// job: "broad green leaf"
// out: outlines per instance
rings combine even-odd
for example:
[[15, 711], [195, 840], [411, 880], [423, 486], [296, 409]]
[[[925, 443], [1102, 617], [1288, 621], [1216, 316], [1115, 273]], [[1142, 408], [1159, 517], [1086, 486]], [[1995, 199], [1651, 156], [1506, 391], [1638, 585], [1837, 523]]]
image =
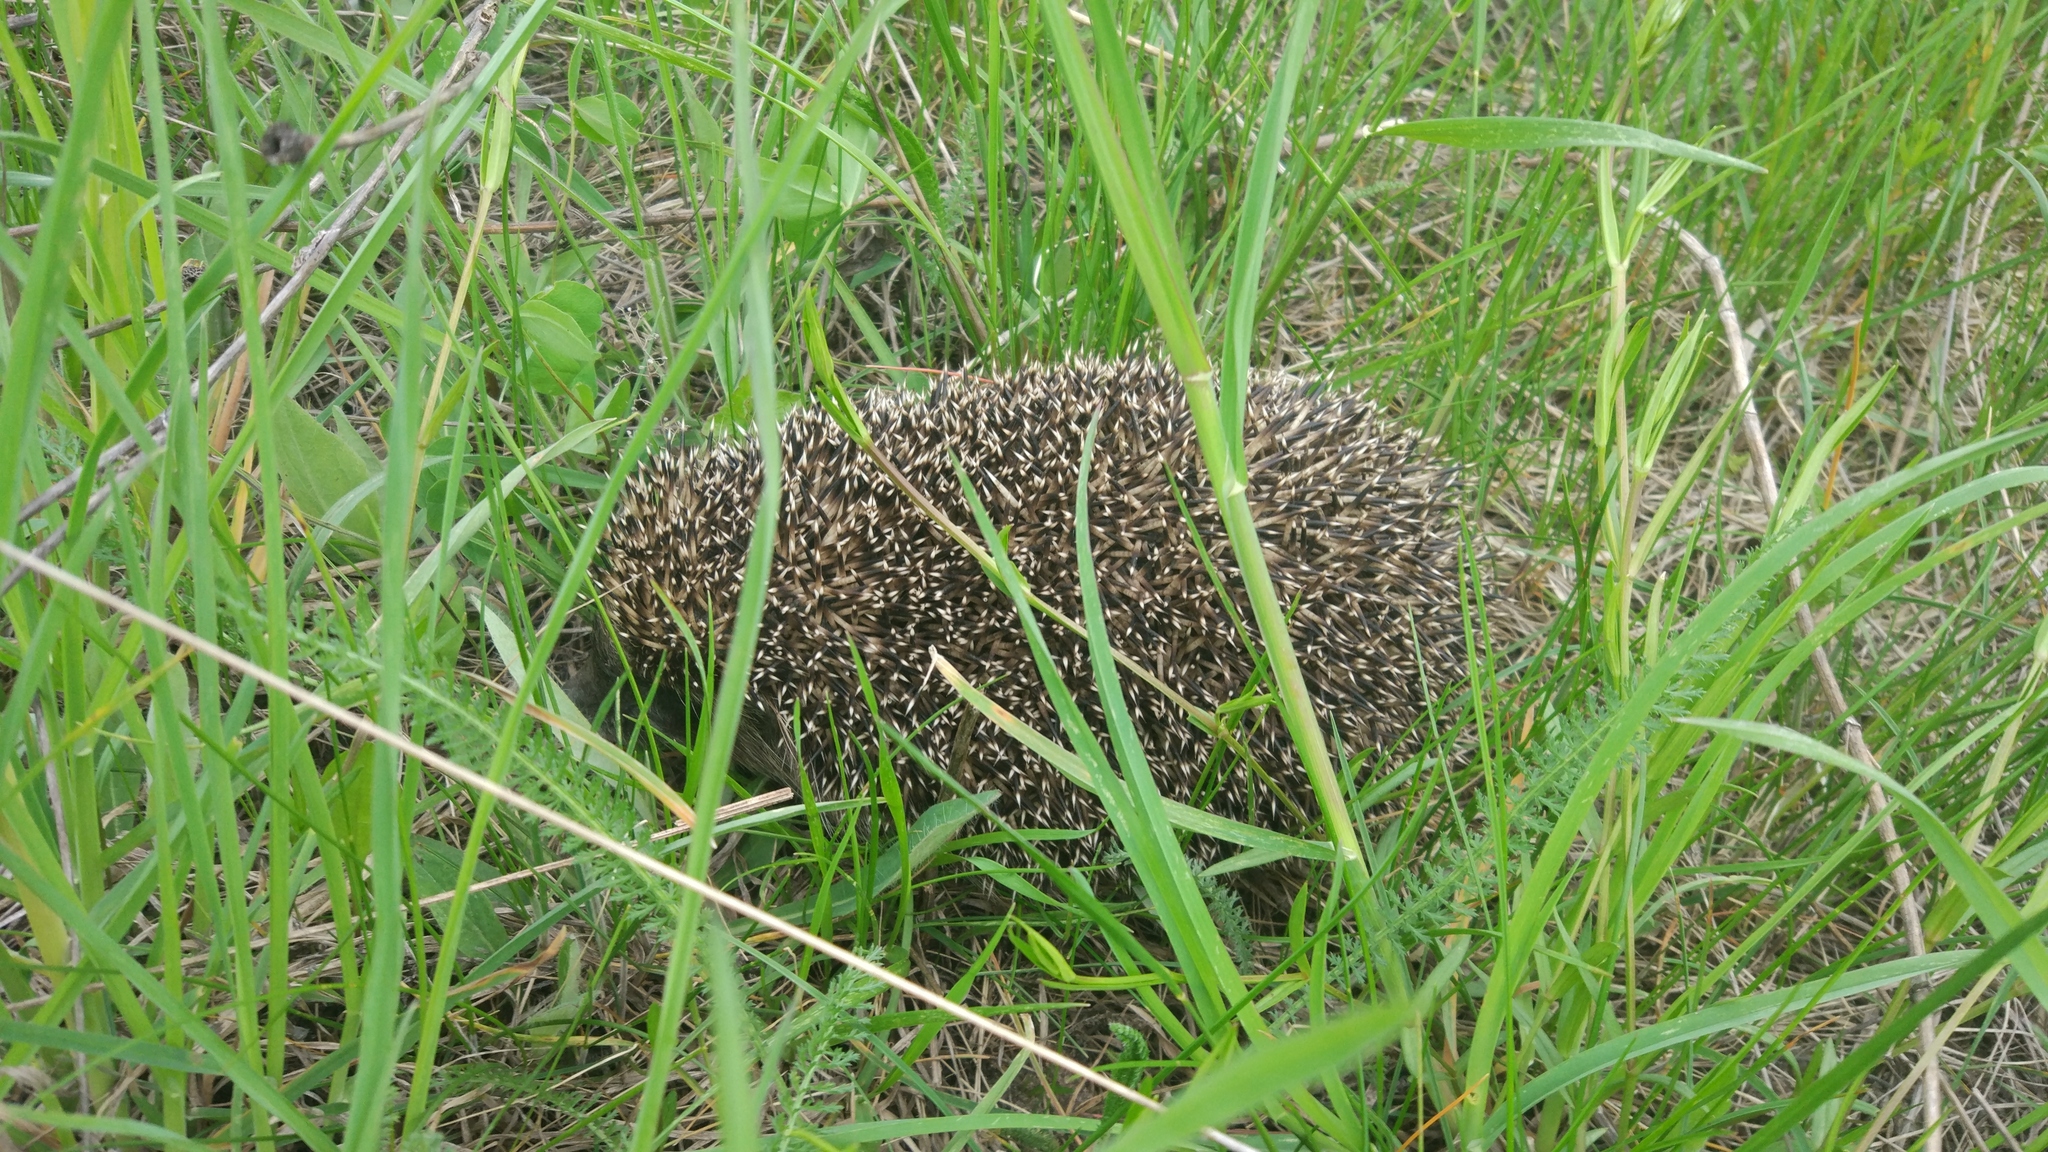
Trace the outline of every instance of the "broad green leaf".
[[421, 32], [419, 43], [430, 45], [420, 70], [420, 77], [427, 79], [438, 80], [446, 75], [463, 38], [463, 29], [444, 19], [431, 17], [428, 27]]
[[875, 155], [880, 141], [879, 132], [844, 113], [834, 126], [839, 140], [827, 145], [827, 149], [833, 168], [832, 176], [836, 190], [838, 209], [848, 211], [860, 202], [864, 193], [866, 176], [865, 163]]
[[577, 281], [561, 279], [528, 302], [542, 302], [560, 310], [574, 319], [580, 331], [594, 344], [600, 332], [606, 308], [605, 298], [595, 290]]
[[597, 355], [594, 343], [585, 333], [576, 318], [554, 304], [538, 298], [525, 302], [520, 311], [521, 328], [535, 356], [530, 377], [566, 388], [570, 383], [581, 379], [593, 370]]
[[[414, 871], [423, 897], [454, 888], [463, 851], [431, 836], [416, 836], [412, 841]], [[477, 958], [490, 956], [507, 943], [504, 929], [490, 909], [494, 905], [502, 903], [502, 893], [483, 893], [485, 907], [472, 907], [463, 918], [458, 949], [463, 956]], [[483, 881], [499, 875], [498, 869], [480, 860], [475, 865], [472, 881]], [[439, 901], [426, 906], [445, 929], [451, 904], [447, 901]]]
[[819, 165], [805, 163], [789, 165], [785, 174], [782, 165], [765, 159], [760, 162], [764, 184], [785, 176], [789, 182], [773, 205], [773, 213], [778, 220], [801, 221], [838, 214], [842, 210], [838, 186], [832, 175]]
[[1177, 1094], [1165, 1111], [1143, 1116], [1129, 1126], [1107, 1152], [1157, 1152], [1190, 1142], [1202, 1131], [1254, 1111], [1292, 1090], [1319, 1080], [1325, 1073], [1340, 1073], [1361, 1058], [1385, 1046], [1414, 1015], [1405, 1003], [1392, 1002], [1354, 1010], [1323, 1024], [1249, 1048], [1203, 1074]]
[[[314, 517], [324, 519], [337, 502], [371, 479], [373, 471], [349, 440], [327, 429], [294, 400], [278, 405], [276, 424], [279, 474], [301, 508]], [[340, 526], [348, 531], [369, 539], [377, 538], [378, 512], [375, 501], [362, 501], [349, 511]]]
[[631, 149], [639, 142], [639, 130], [644, 121], [644, 114], [639, 107], [621, 96], [599, 94], [575, 100], [571, 106], [572, 119], [579, 132], [604, 146]]
[[334, 419], [334, 433], [362, 460], [371, 475], [381, 471], [383, 462], [346, 416], [338, 412]]
[[1758, 165], [1639, 129], [1597, 121], [1542, 117], [1466, 117], [1407, 122], [1379, 129], [1380, 134], [1481, 151], [1498, 150], [1536, 151], [1563, 148], [1608, 147], [1641, 149], [1676, 158], [1716, 165], [1731, 166], [1758, 173], [1766, 171]]

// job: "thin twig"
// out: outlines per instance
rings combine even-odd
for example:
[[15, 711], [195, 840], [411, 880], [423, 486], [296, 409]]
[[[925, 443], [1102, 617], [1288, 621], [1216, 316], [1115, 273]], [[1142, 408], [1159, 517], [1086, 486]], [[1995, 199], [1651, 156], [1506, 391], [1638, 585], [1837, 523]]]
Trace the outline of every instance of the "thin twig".
[[[1131, 1102], [1154, 1111], [1165, 1111], [1161, 1102], [1081, 1062], [819, 936], [559, 812], [290, 681], [2, 539], [0, 556], [29, 568], [46, 579], [200, 654], [363, 736], [385, 744], [431, 768], [451, 780], [532, 817], [640, 869], [690, 891], [728, 913], [749, 920], [888, 985], [909, 996]], [[1201, 1135], [1234, 1152], [1255, 1152], [1250, 1146], [1213, 1128], [1204, 1128]]]
[[[87, 328], [81, 334], [82, 340], [91, 341], [126, 328], [135, 323], [138, 318], [136, 314], [126, 314]], [[148, 304], [140, 314], [140, 319], [147, 320], [155, 317], [168, 307], [168, 300], [161, 299]], [[59, 351], [72, 346], [69, 337], [58, 336], [52, 343], [52, 351]]]
[[[1730, 355], [1734, 397], [1742, 407], [1740, 422], [1750, 451], [1758, 489], [1768, 513], [1775, 512], [1779, 501], [1778, 480], [1753, 396], [1747, 342], [1721, 262], [1700, 239], [1668, 216], [1659, 216], [1659, 226], [1673, 234], [1709, 277]], [[1922, 915], [1882, 786], [1870, 781], [1865, 803], [1866, 819], [1875, 820], [1891, 872], [1890, 879], [1904, 923], [1910, 955], [1917, 957], [1927, 953]], [[1884, 771], [1864, 739], [1862, 727], [1850, 708], [1824, 646], [1814, 646], [1810, 659], [1826, 700], [1843, 727], [1845, 744], [1850, 754], [1876, 772]], [[1940, 1115], [1942, 1088], [1938, 1069], [1931, 1062], [1923, 1079], [1927, 1137], [1925, 1152], [1941, 1152]], [[1802, 601], [1794, 610], [1802, 636], [1810, 636], [1816, 626], [1810, 606]], [[1920, 1021], [1918, 1032], [1923, 1051], [1932, 1054], [1936, 1042], [1932, 1015]], [[1795, 564], [1788, 573], [1789, 586], [1795, 595], [1803, 583], [1803, 570]]]
[[[148, 304], [141, 313], [119, 316], [85, 329], [81, 334], [81, 338], [88, 341], [125, 329], [140, 320], [144, 321], [154, 318], [167, 309], [169, 301], [166, 297]], [[59, 336], [53, 343], [52, 351], [61, 350], [72, 346], [69, 338]], [[229, 273], [222, 281], [221, 287], [225, 289], [235, 282], [235, 274]]]
[[[479, 74], [473, 69], [469, 74], [451, 81], [430, 95], [428, 99], [382, 122], [341, 134], [336, 138], [332, 151], [348, 151], [365, 145], [420, 122], [440, 103], [467, 88]], [[280, 120], [271, 122], [259, 141], [258, 150], [268, 164], [290, 166], [303, 163], [319, 143], [320, 135], [303, 131], [289, 121]], [[554, 102], [546, 97], [520, 96], [514, 101], [518, 108], [552, 107]]]
[[1975, 1085], [1971, 1083], [1969, 1090], [1983, 1108], [1986, 1115], [2005, 1140], [2007, 1148], [2015, 1152], [2025, 1146], [2011, 1131], [1997, 1112], [1995, 1108]]
[[[1164, 63], [1171, 65], [1178, 64], [1179, 60], [1170, 51], [1150, 43], [1133, 34], [1125, 34], [1124, 39], [1125, 43], [1132, 47], [1152, 55]], [[1068, 15], [1081, 25], [1092, 28], [1093, 24], [1091, 17], [1080, 9], [1069, 6]], [[960, 32], [965, 38], [965, 31], [956, 26], [954, 30]]]
[[[273, 121], [259, 139], [258, 150], [266, 162], [276, 166], [293, 166], [304, 162], [319, 143], [321, 136], [300, 129], [288, 121]], [[455, 91], [438, 91], [426, 100], [382, 122], [342, 134], [336, 138], [332, 151], [337, 152], [352, 150], [422, 122], [438, 103]], [[464, 88], [475, 77], [473, 72], [462, 78]]]

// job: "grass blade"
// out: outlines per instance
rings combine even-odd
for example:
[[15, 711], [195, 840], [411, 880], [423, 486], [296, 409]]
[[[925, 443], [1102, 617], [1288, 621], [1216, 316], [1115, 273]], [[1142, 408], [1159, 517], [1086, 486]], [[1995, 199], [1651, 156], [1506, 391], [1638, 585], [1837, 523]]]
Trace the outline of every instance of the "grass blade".
[[1164, 1111], [1139, 1118], [1109, 1148], [1111, 1152], [1157, 1152], [1190, 1141], [1205, 1128], [1222, 1125], [1330, 1072], [1335, 1072], [1388, 1044], [1413, 1017], [1412, 1009], [1400, 1002], [1391, 1002], [1353, 1010], [1331, 1021], [1243, 1050], [1194, 1080]]
[[1767, 170], [1756, 164], [1628, 126], [1597, 121], [1543, 117], [1465, 117], [1406, 122], [1379, 127], [1378, 133], [1473, 150], [1540, 150], [1601, 147], [1638, 149], [1678, 159], [1734, 168], [1761, 174]]
[[1828, 745], [1777, 724], [1687, 716], [1681, 723], [1730, 734], [1744, 740], [1826, 763], [1881, 786], [1914, 814], [1921, 834], [1988, 929], [2003, 938], [2015, 935], [2024, 921], [2034, 926], [2009, 943], [2008, 950], [2016, 952], [2012, 962], [2037, 999], [2048, 1004], [2048, 947], [2038, 937], [2043, 921], [2025, 916], [1983, 866], [1974, 859], [1923, 800], [1903, 783]]

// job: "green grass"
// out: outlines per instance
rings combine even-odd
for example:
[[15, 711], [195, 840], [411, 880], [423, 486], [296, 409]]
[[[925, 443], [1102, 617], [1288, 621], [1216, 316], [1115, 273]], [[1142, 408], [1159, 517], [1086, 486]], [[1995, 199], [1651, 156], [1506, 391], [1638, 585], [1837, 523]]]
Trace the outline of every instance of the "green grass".
[[[913, 0], [878, 6], [546, 4], [51, 3], [0, 37], [6, 217], [0, 511], [23, 546], [127, 602], [123, 611], [35, 575], [1, 597], [0, 1133], [20, 1146], [539, 1148], [1168, 1147], [1214, 1124], [1257, 1148], [2048, 1148], [2044, 579], [2048, 173], [2043, 13], [1982, 3], [1303, 5]], [[757, 784], [728, 772], [769, 552], [758, 534], [745, 603], [689, 738], [576, 714], [562, 650], [603, 641], [588, 605], [599, 531], [632, 461], [670, 434], [774, 436], [777, 407], [917, 384], [912, 368], [1011, 365], [1136, 347], [1173, 359], [1187, 378], [1210, 478], [1242, 474], [1241, 400], [1249, 370], [1280, 366], [1374, 396], [1463, 466], [1474, 559], [1470, 674], [1435, 698], [1421, 751], [1349, 779], [1291, 674], [1283, 607], [1254, 564], [1245, 591], [1301, 761], [1319, 784], [1319, 863], [1291, 921], [1260, 936], [1189, 866], [1130, 722], [1065, 710], [1053, 757], [1098, 792], [1147, 901], [1108, 900], [1055, 872], [996, 869], [1019, 899], [1006, 917], [940, 888], [1007, 833], [969, 818], [980, 797], [920, 815], [886, 781], [938, 769], [915, 739], [842, 752], [882, 763], [862, 821], [806, 796], [708, 836], [713, 808]], [[525, 796], [1177, 1106], [1138, 1123], [1139, 1106], [809, 947], [703, 908], [699, 895], [196, 651], [133, 610], [161, 618]], [[1769, 467], [1760, 469], [1709, 277], [1665, 217], [1726, 266]], [[1107, 642], [1085, 550], [1073, 579], [1094, 650], [1091, 688], [1130, 687]], [[956, 526], [1035, 627], [1049, 627], [982, 517]], [[273, 120], [318, 138], [305, 162], [270, 164], [258, 145]], [[346, 135], [426, 103], [420, 125], [365, 143]], [[1226, 546], [1249, 540], [1249, 509], [1225, 495]], [[688, 806], [700, 833], [650, 839]]]

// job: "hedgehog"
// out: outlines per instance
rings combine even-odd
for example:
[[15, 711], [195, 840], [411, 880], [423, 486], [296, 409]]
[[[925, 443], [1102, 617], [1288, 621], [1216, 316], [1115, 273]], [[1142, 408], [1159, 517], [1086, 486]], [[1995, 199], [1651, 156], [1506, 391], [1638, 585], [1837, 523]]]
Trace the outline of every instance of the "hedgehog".
[[[924, 394], [877, 387], [855, 403], [879, 453], [955, 523], [975, 531], [956, 462], [982, 500], [1029, 588], [1072, 620], [1081, 620], [1074, 510], [1084, 434], [1099, 420], [1087, 498], [1092, 551], [1109, 639], [1119, 651], [1232, 730], [1224, 740], [1139, 676], [1120, 677], [1128, 711], [1162, 795], [1265, 828], [1300, 834], [1316, 827], [1318, 804], [1272, 699], [1238, 571], [1205, 472], [1181, 377], [1170, 365], [1133, 357], [1035, 366], [990, 378], [941, 373]], [[870, 786], [870, 763], [877, 713], [972, 791], [993, 790], [995, 811], [1017, 828], [1091, 831], [1039, 845], [1062, 865], [1101, 860], [1104, 813], [1096, 799], [971, 709], [933, 669], [936, 653], [1022, 722], [1066, 744], [1013, 603], [975, 558], [913, 504], [824, 409], [808, 404], [783, 417], [784, 491], [769, 588], [734, 766], [792, 788], [802, 775], [820, 799], [862, 795]], [[1465, 661], [1457, 472], [1360, 397], [1262, 373], [1248, 390], [1244, 425], [1250, 503], [1317, 715], [1350, 753], [1399, 754], [1427, 698], [1461, 676]], [[707, 446], [660, 449], [628, 479], [605, 535], [599, 584], [631, 667], [644, 676], [663, 666], [669, 675], [730, 633], [761, 481], [758, 444], [734, 436]], [[1103, 731], [1085, 637], [1041, 621], [1053, 663], [1098, 733]], [[948, 784], [898, 758], [897, 776], [910, 814], [955, 795]], [[1192, 837], [1189, 858], [1202, 867], [1241, 849]]]

